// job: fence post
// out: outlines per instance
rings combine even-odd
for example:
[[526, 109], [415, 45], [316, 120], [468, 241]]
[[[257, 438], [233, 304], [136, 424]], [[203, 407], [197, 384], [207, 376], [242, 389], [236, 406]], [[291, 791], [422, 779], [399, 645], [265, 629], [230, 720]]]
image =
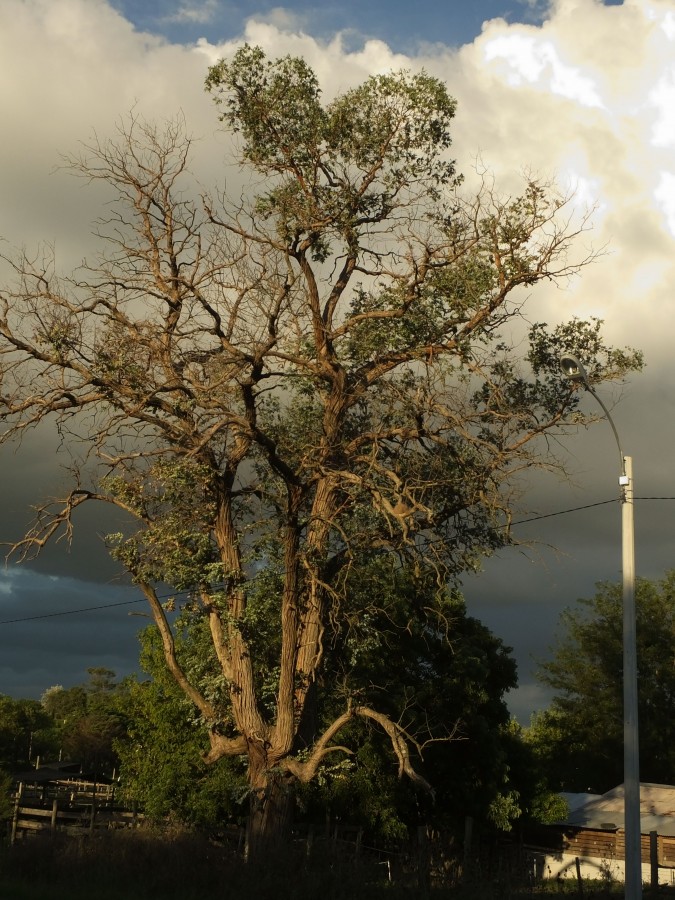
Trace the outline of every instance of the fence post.
[[575, 863], [578, 886], [579, 897], [583, 899], [584, 895], [584, 891], [583, 880], [581, 874], [580, 861], [579, 857], [575, 857]]
[[52, 805], [52, 810], [50, 820], [50, 835], [54, 837], [56, 830], [57, 826], [58, 810], [58, 799], [54, 798]]
[[657, 831], [650, 831], [649, 835], [650, 843], [650, 860], [651, 882], [651, 890], [655, 898], [658, 894], [659, 880], [658, 848], [658, 835]]
[[17, 830], [20, 806], [23, 792], [23, 783], [19, 782], [17, 793], [15, 797], [14, 808], [12, 819], [12, 824], [10, 842], [12, 845], [15, 843]]
[[417, 858], [418, 866], [418, 887], [420, 892], [420, 896], [425, 898], [429, 896], [431, 881], [430, 865], [431, 861], [430, 845], [427, 827], [423, 825], [419, 825], [417, 830], [418, 848]]

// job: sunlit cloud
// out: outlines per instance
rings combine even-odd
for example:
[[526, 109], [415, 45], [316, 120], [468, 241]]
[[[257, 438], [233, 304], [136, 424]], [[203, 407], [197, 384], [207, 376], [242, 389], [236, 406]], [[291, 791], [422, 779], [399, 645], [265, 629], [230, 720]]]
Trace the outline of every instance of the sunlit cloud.
[[494, 38], [484, 45], [485, 63], [494, 65], [512, 87], [518, 87], [526, 82], [540, 90], [568, 98], [588, 107], [602, 107], [603, 103], [591, 78], [583, 73], [579, 67], [567, 64], [560, 57], [559, 50], [551, 40], [541, 40], [529, 26], [526, 33], [523, 26], [521, 33], [505, 34]]
[[665, 217], [671, 235], [675, 238], [675, 173], [665, 171], [660, 173], [659, 183], [654, 192], [655, 198]]
[[306, 17], [302, 16], [283, 7], [279, 6], [274, 8], [263, 14], [259, 13], [254, 16], [253, 20], [265, 23], [282, 32], [302, 31], [306, 22]]
[[649, 93], [648, 97], [649, 103], [657, 110], [657, 117], [652, 127], [651, 141], [655, 147], [675, 147], [675, 67], [670, 67], [663, 75]]
[[666, 12], [661, 21], [661, 28], [668, 38], [671, 41], [675, 40], [675, 12]]

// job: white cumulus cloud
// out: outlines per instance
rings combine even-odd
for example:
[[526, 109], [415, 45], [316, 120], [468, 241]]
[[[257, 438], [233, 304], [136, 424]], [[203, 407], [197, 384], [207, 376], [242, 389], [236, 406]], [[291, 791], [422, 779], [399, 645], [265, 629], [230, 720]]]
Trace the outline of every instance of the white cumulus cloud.
[[581, 106], [602, 107], [602, 103], [592, 79], [583, 73], [579, 67], [564, 63], [553, 41], [539, 39], [537, 29], [521, 27], [521, 33], [505, 34], [494, 38], [485, 44], [485, 63], [501, 73], [511, 87], [518, 87], [527, 82], [542, 91], [562, 96], [578, 102]]

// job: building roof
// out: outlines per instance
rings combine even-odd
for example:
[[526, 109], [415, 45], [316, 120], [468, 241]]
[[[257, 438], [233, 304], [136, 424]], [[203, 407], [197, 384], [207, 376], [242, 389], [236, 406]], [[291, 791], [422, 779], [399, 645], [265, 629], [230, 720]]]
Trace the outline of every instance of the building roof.
[[[563, 794], [568, 803], [570, 812], [562, 824], [598, 830], [616, 830], [624, 828], [624, 786], [620, 785], [602, 795], [586, 795], [586, 800], [580, 800], [585, 795]], [[647, 783], [640, 784], [641, 833], [646, 834], [654, 830], [661, 835], [675, 836], [675, 786]]]
[[570, 813], [575, 811], [589, 802], [589, 801], [598, 799], [602, 796], [600, 794], [589, 792], [578, 793], [566, 792], [561, 792], [561, 795], [567, 804], [568, 810]]

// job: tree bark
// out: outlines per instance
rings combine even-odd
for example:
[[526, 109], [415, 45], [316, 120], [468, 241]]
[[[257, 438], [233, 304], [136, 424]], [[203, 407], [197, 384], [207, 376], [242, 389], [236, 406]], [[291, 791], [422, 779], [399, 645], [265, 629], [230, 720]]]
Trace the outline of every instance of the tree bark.
[[246, 857], [249, 862], [269, 858], [270, 853], [276, 853], [290, 839], [295, 805], [295, 791], [296, 779], [287, 773], [263, 771], [253, 778], [246, 838]]

